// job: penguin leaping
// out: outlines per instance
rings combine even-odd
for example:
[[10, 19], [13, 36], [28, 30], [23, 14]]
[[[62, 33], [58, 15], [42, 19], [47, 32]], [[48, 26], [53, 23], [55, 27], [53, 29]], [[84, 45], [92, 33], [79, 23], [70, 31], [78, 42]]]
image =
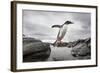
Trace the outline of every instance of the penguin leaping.
[[66, 21], [64, 24], [60, 25], [53, 25], [52, 28], [56, 28], [55, 27], [59, 28], [59, 31], [57, 35], [57, 38], [53, 45], [55, 46], [56, 45], [59, 43], [61, 44], [61, 41], [64, 37], [67, 31], [68, 27], [69, 24], [73, 24], [74, 23], [70, 21]]

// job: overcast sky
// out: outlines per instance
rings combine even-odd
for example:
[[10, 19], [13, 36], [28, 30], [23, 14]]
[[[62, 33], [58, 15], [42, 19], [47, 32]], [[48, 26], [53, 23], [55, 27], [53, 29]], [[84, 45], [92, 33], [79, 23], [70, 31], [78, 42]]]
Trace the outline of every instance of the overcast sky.
[[73, 22], [74, 24], [68, 26], [68, 29], [66, 34], [63, 40], [65, 42], [74, 41], [74, 40], [87, 38], [91, 36], [91, 31], [90, 33], [91, 27], [90, 29], [91, 25], [91, 14], [89, 13], [82, 13], [66, 12], [61, 12], [45, 11], [41, 11], [27, 10], [23, 10], [23, 34], [25, 34], [27, 36], [39, 39], [43, 41], [55, 41], [59, 30], [59, 28], [51, 28], [52, 25], [60, 25], [64, 23], [65, 21], [69, 20]]

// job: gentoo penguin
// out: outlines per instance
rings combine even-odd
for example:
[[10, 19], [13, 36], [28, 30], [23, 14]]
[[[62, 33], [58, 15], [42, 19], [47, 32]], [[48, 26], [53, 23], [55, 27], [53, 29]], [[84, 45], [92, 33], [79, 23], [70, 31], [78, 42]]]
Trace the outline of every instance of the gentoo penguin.
[[66, 21], [64, 24], [60, 25], [53, 25], [52, 28], [57, 27], [59, 28], [59, 32], [58, 33], [57, 38], [53, 45], [55, 46], [56, 45], [59, 43], [61, 43], [61, 41], [64, 37], [65, 35], [69, 24], [73, 24], [74, 23], [70, 21]]

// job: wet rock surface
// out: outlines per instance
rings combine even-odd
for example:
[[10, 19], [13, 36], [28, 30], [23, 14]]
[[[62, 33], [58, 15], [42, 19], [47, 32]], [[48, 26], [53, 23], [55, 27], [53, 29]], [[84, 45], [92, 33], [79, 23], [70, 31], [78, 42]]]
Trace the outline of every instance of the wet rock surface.
[[85, 42], [81, 42], [74, 46], [72, 50], [71, 51], [71, 52], [73, 56], [78, 58], [79, 59], [90, 59], [91, 57], [91, 40], [92, 39], [88, 38], [83, 41]]
[[50, 48], [50, 44], [48, 43], [43, 43], [42, 41], [32, 38], [23, 38], [23, 62], [32, 62], [43, 61], [47, 60], [50, 55], [51, 49]]

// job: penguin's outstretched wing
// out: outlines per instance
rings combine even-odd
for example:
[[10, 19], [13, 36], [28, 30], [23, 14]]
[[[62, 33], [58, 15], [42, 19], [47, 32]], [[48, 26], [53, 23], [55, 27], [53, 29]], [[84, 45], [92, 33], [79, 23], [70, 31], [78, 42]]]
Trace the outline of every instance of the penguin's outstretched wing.
[[61, 28], [61, 25], [53, 25], [52, 28], [56, 27]]

